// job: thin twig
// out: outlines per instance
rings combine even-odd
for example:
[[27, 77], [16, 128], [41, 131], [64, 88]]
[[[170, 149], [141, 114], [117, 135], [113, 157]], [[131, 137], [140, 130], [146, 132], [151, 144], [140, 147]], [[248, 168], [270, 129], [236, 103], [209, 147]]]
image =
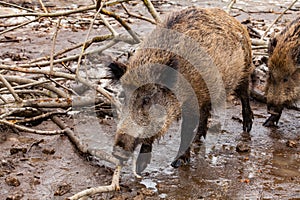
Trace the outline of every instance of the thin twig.
[[[85, 45], [88, 40], [88, 38], [92, 29], [92, 27], [95, 21], [97, 14], [99, 13], [103, 6], [102, 2], [99, 9], [100, 10], [98, 10], [94, 16], [94, 17], [91, 23], [90, 24], [88, 31], [86, 35], [86, 37], [84, 41], [84, 43]], [[82, 46], [81, 52], [78, 59], [76, 71], [76, 77], [79, 77], [80, 76], [79, 71], [80, 73], [80, 68], [82, 57], [86, 48], [85, 46]], [[86, 77], [88, 80], [87, 69], [86, 71]]]
[[1, 110], [1, 113], [3, 113], [0, 117], [0, 119], [3, 119], [10, 115], [17, 113], [21, 113], [22, 111], [22, 113], [30, 111], [28, 112], [37, 112], [39, 111], [35, 108], [30, 107], [26, 107], [24, 108], [6, 108], [3, 110]]
[[0, 31], [0, 35], [2, 35], [6, 33], [14, 30], [27, 25], [34, 22], [39, 20], [41, 17], [38, 17], [34, 19], [20, 24], [11, 28], [5, 30], [1, 32]]
[[[77, 9], [73, 10], [60, 12], [50, 13], [28, 13], [14, 14], [4, 15], [0, 15], [0, 19], [3, 18], [20, 17], [32, 16], [43, 17], [54, 17], [67, 16], [72, 14], [81, 13], [86, 11], [95, 9], [96, 7], [96, 5], [91, 5], [89, 6], [81, 7]], [[121, 3], [126, 2], [133, 1], [131, 0], [117, 0], [115, 1], [106, 2], [105, 1], [104, 6], [110, 6]]]
[[153, 5], [151, 1], [149, 0], [143, 0], [143, 1], [149, 12], [155, 20], [157, 23], [161, 23], [161, 19], [159, 15]]
[[298, 0], [294, 0], [290, 5], [291, 6], [287, 6], [289, 7], [285, 9], [272, 23], [266, 30], [261, 38], [262, 41], [266, 36], [267, 34], [276, 22], [289, 10], [293, 7], [296, 2], [298, 2]]
[[141, 41], [140, 39], [136, 34], [120, 16], [116, 14], [105, 9], [101, 9], [101, 13], [112, 17], [116, 19], [127, 31], [132, 37], [136, 42], [136, 43], [140, 43]]
[[[53, 67], [54, 55], [56, 40], [60, 25], [61, 19], [62, 18], [59, 18], [57, 23], [55, 31], [53, 37], [52, 41], [52, 45], [50, 59], [50, 75], [53, 71]], [[39, 1], [42, 2], [41, 0]]]
[[0, 1], [0, 5], [1, 4], [5, 6], [15, 7], [16, 8], [30, 12], [34, 12], [34, 10], [20, 6], [15, 4], [9, 3], [2, 1]]
[[[45, 84], [49, 82], [48, 80], [37, 81], [30, 79], [18, 76], [10, 76], [4, 75], [5, 79], [10, 82], [16, 82], [14, 83], [25, 84], [12, 87], [15, 89], [18, 89], [35, 86], [40, 86], [56, 94], [57, 96], [65, 98], [69, 96], [63, 91], [50, 84]], [[58, 78], [54, 80], [65, 80], [65, 78]], [[49, 96], [56, 97], [52, 95], [51, 94], [50, 92]], [[0, 91], [3, 91], [4, 88], [1, 88]]]
[[[114, 38], [113, 37], [111, 34], [106, 34], [108, 35], [104, 35], [96, 36], [93, 38], [87, 41], [85, 42], [87, 43], [80, 43], [76, 45], [62, 50], [54, 54], [53, 57], [56, 58], [56, 57], [64, 54], [71, 51], [81, 47], [84, 46], [85, 50], [86, 49], [93, 43], [102, 42], [106, 40], [110, 40]], [[44, 60], [49, 60], [50, 58], [50, 56], [44, 56], [30, 61], [29, 63], [35, 63]], [[30, 67], [32, 66], [28, 66], [28, 64], [27, 63], [27, 67]]]
[[129, 11], [126, 6], [122, 3], [121, 4], [121, 5], [125, 11], [128, 15], [136, 18], [139, 19], [146, 21], [147, 21], [153, 24], [157, 24], [155, 20], [151, 19], [141, 15], [138, 15]]
[[25, 123], [29, 122], [36, 121], [47, 118], [53, 115], [61, 114], [65, 114], [68, 112], [66, 111], [54, 111], [50, 112], [44, 113], [43, 114], [33, 117], [29, 118], [27, 118], [20, 120], [16, 120], [15, 123]]
[[44, 5], [45, 4], [41, 1], [43, 0], [39, 0], [39, 4], [40, 3], [42, 8], [45, 13], [48, 13], [48, 11]]
[[33, 128], [28, 128], [24, 126], [15, 124], [12, 122], [5, 120], [0, 120], [0, 124], [4, 124], [17, 129], [21, 131], [43, 135], [53, 135], [62, 134], [66, 131], [62, 130], [58, 130], [50, 131], [50, 130], [48, 131], [32, 129]]
[[14, 98], [17, 102], [21, 102], [22, 100], [15, 92], [11, 85], [9, 83], [3, 76], [4, 75], [0, 74], [0, 80], [8, 89]]
[[230, 11], [235, 3], [236, 3], [236, 0], [231, 0], [227, 7], [226, 12], [229, 13], [230, 13]]
[[[51, 75], [53, 76], [66, 78], [69, 79], [73, 80], [77, 80], [95, 90], [99, 92], [104, 96], [109, 99], [111, 103], [117, 106], [118, 109], [119, 105], [110, 94], [109, 94], [100, 86], [84, 79], [80, 77], [77, 77], [74, 75], [62, 72], [58, 72], [54, 71]], [[13, 67], [2, 65], [0, 65], [0, 68], [3, 69], [14, 71], [17, 71], [26, 73], [41, 74], [50, 75], [50, 74], [49, 70], [39, 69], [26, 69], [19, 67]]]

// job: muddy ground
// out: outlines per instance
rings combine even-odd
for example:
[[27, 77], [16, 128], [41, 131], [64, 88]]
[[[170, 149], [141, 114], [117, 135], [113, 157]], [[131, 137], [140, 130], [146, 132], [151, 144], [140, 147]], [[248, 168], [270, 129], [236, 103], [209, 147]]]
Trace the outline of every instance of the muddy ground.
[[[279, 124], [279, 128], [266, 128], [261, 125], [268, 116], [266, 109], [266, 105], [252, 100], [251, 104], [255, 118], [252, 131], [248, 134], [242, 132], [241, 115], [241, 106], [228, 103], [226, 111], [226, 118], [220, 131], [216, 131], [212, 128], [200, 148], [194, 147], [191, 164], [175, 170], [169, 165], [176, 155], [179, 144], [180, 124], [174, 123], [167, 135], [156, 143], [153, 152], [152, 162], [142, 174], [143, 179], [136, 179], [131, 171], [130, 166], [123, 168], [121, 176], [121, 191], [106, 193], [94, 196], [88, 199], [136, 199], [246, 199], [300, 199], [300, 112], [285, 109]], [[110, 184], [113, 168], [111, 164], [79, 153], [66, 136], [62, 135], [50, 136], [44, 136], [22, 132], [18, 134], [1, 125], [0, 142], [0, 199], [63, 199], [85, 189], [96, 186]], [[116, 129], [116, 122], [112, 117], [98, 118], [96, 112], [85, 112], [62, 118], [78, 135], [88, 145], [111, 152], [114, 133]], [[19, 42], [0, 43], [0, 53], [1, 59], [17, 54], [29, 59], [45, 55], [49, 50], [51, 28], [40, 26], [36, 28], [29, 26], [26, 32], [16, 30], [5, 35], [21, 38]], [[290, 1], [238, 1], [231, 13], [241, 21], [250, 20], [250, 25], [261, 33], [277, 17], [279, 12], [289, 5]], [[223, 7], [227, 5], [228, 1], [190, 1], [153, 1], [158, 10], [163, 14], [171, 10], [193, 5], [208, 7]], [[80, 27], [64, 27], [58, 36], [58, 49], [84, 40], [86, 29], [86, 24], [79, 23]], [[131, 46], [121, 44], [101, 54], [90, 57], [90, 61], [96, 65], [103, 66], [112, 59], [127, 51]], [[276, 25], [270, 34], [277, 30], [281, 30], [285, 24], [299, 14], [300, 6], [298, 2]], [[139, 34], [144, 35], [154, 26], [138, 20], [131, 25]], [[50, 7], [64, 8], [73, 5], [75, 1], [63, 1], [53, 0], [44, 2]], [[45, 121], [34, 128], [45, 130], [59, 129], [49, 121]], [[98, 26], [93, 29], [93, 34], [106, 33]], [[264, 67], [260, 56], [255, 56], [259, 67]], [[141, 4], [136, 4], [132, 9], [145, 11]], [[76, 0], [77, 4], [88, 5], [90, 2]], [[263, 86], [264, 82], [259, 82], [258, 90]], [[37, 2], [32, 1], [30, 5], [38, 6]], [[237, 150], [242, 145], [244, 152]], [[10, 1], [20, 3], [26, 1]], [[5, 31], [5, 26], [0, 28]], [[1, 36], [1, 41], [6, 40]], [[2, 6], [0, 11], [4, 12]]]

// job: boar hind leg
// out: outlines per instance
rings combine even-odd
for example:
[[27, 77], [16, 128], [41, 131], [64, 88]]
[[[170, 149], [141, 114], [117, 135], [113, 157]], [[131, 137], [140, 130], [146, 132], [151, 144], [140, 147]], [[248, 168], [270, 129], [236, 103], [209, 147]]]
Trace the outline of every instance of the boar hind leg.
[[151, 160], [152, 145], [153, 141], [149, 143], [143, 143], [140, 149], [140, 150], [136, 163], [136, 171], [139, 175], [145, 169], [150, 162]]
[[185, 164], [189, 163], [190, 159], [190, 147], [195, 135], [194, 133], [198, 125], [199, 121], [199, 116], [195, 115], [195, 111], [191, 109], [189, 109], [184, 106], [182, 108], [182, 119], [181, 136], [181, 140], [179, 150], [177, 155], [175, 159], [171, 164], [172, 167], [177, 168], [184, 164]]
[[243, 131], [250, 132], [252, 127], [253, 119], [253, 113], [250, 106], [249, 95], [248, 86], [249, 88], [249, 81], [248, 79], [244, 79], [237, 89], [236, 92], [241, 101], [242, 105], [243, 126]]

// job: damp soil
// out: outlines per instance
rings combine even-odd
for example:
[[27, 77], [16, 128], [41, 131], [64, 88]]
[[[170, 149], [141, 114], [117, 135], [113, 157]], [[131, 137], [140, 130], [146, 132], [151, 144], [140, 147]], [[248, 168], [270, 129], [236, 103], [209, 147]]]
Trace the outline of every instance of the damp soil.
[[[143, 173], [141, 179], [135, 178], [132, 172], [130, 159], [121, 172], [121, 190], [92, 196], [86, 199], [112, 199], [116, 200], [131, 199], [171, 199], [263, 199], [300, 199], [300, 111], [285, 109], [277, 128], [268, 128], [261, 126], [268, 116], [265, 104], [259, 103], [252, 99], [251, 104], [255, 117], [252, 130], [249, 134], [242, 131], [241, 105], [228, 102], [226, 110], [226, 117], [221, 127], [212, 123], [206, 138], [201, 145], [192, 147], [192, 158], [190, 164], [176, 169], [172, 168], [170, 164], [176, 155], [179, 146], [180, 136], [180, 123], [174, 123], [166, 135], [155, 143], [151, 162]], [[17, 134], [4, 126], [0, 126], [0, 199], [27, 199], [34, 200], [63, 199], [85, 189], [97, 186], [110, 184], [114, 166], [108, 163], [80, 153], [65, 135], [45, 136], [21, 132]], [[101, 118], [95, 112], [75, 113], [72, 117], [62, 118], [87, 145], [106, 151], [111, 152], [117, 121], [111, 117]], [[250, 19], [257, 29], [263, 31], [279, 14], [275, 14], [288, 6], [290, 1], [257, 1], [238, 1], [232, 14], [241, 21]], [[38, 57], [49, 51], [50, 37], [48, 33], [53, 29], [45, 29], [41, 31], [33, 31], [31, 26], [28, 32], [21, 33], [16, 30], [8, 35], [18, 37], [23, 42], [15, 43], [0, 43], [1, 47], [0, 52], [2, 57], [8, 53], [15, 54], [30, 58]], [[163, 14], [173, 9], [178, 9], [192, 5], [207, 7], [224, 7], [227, 3], [223, 1], [196, 1], [190, 0], [185, 2], [179, 1], [153, 1], [158, 10]], [[82, 41], [86, 30], [80, 29], [65, 28], [58, 36], [58, 48]], [[101, 55], [91, 58], [91, 62], [105, 63], [127, 50], [130, 45], [119, 45]], [[289, 11], [279, 23], [274, 28], [279, 30], [299, 13], [299, 11]], [[133, 28], [137, 29], [140, 35], [144, 35], [154, 27], [144, 22], [133, 23]], [[51, 6], [63, 7], [75, 4], [75, 1], [53, 1], [45, 1]], [[59, 129], [49, 121], [45, 121], [33, 128], [45, 130]], [[93, 29], [93, 34], [101, 34], [102, 28]], [[77, 4], [88, 5], [87, 1], [76, 1]], [[140, 10], [142, 6], [136, 5], [135, 9]], [[260, 12], [271, 10], [276, 12]], [[298, 2], [296, 9], [300, 6]]]

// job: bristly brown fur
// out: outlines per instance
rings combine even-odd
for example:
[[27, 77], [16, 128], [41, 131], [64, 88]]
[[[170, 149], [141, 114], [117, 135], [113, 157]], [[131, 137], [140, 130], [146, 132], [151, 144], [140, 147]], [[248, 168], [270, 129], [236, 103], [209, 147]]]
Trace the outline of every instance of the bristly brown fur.
[[279, 34], [271, 40], [269, 47], [269, 59], [268, 63], [269, 71], [269, 77], [267, 81], [266, 90], [266, 95], [268, 104], [277, 107], [281, 107], [288, 106], [296, 102], [300, 97], [300, 73], [299, 69], [300, 65], [300, 16], [294, 20]]
[[[198, 132], [199, 137], [206, 135], [207, 127], [207, 118], [209, 117], [212, 103], [225, 101], [222, 95], [225, 94], [217, 81], [221, 81], [227, 94], [236, 93], [241, 99], [243, 107], [244, 130], [250, 131], [252, 124], [252, 112], [249, 104], [248, 89], [248, 82], [250, 74], [253, 70], [250, 38], [246, 28], [234, 18], [230, 16], [223, 10], [216, 8], [211, 9], [193, 8], [189, 8], [184, 10], [172, 13], [147, 37], [129, 61], [127, 70], [121, 80], [124, 90], [134, 90], [126, 105], [132, 105], [124, 116], [120, 121], [116, 135], [116, 145], [118, 145], [118, 140], [124, 139], [131, 150], [137, 139], [140, 142], [151, 143], [154, 139], [159, 138], [166, 132], [172, 122], [177, 119], [182, 115], [181, 106], [188, 110], [189, 115], [183, 116], [183, 127], [193, 128], [192, 132], [197, 127], [189, 127], [189, 120], [193, 118], [194, 113], [200, 113]], [[163, 106], [167, 114], [167, 116], [160, 130], [158, 130], [154, 136], [147, 137], [146, 133], [141, 136], [143, 139], [132, 137], [133, 133], [139, 132], [139, 127], [132, 124], [145, 124], [149, 123], [149, 110], [152, 105], [159, 105]], [[158, 68], [150, 67], [154, 64], [165, 65], [174, 70], [188, 81], [196, 96], [197, 102], [190, 101], [192, 100], [191, 92], [186, 90], [179, 78], [162, 70], [154, 71]], [[165, 79], [161, 77], [166, 77], [174, 83], [168, 90], [155, 84], [150, 84], [140, 87], [141, 83], [151, 80], [158, 80]], [[162, 43], [170, 41], [177, 41], [170, 48], [183, 51], [183, 55], [179, 55], [166, 49], [152, 48], [150, 47], [160, 47]], [[212, 64], [201, 69], [201, 74], [190, 60], [204, 61], [209, 59]], [[164, 30], [170, 30], [194, 41], [190, 45], [173, 35]], [[216, 74], [220, 74], [221, 80], [216, 79]], [[175, 96], [173, 91], [176, 91], [181, 96]], [[208, 74], [210, 78], [205, 80], [204, 76]], [[133, 140], [125, 139], [126, 134], [131, 135], [127, 137]], [[186, 56], [190, 59], [186, 61]], [[208, 85], [208, 81], [213, 84]], [[217, 67], [213, 69], [212, 65]]]

